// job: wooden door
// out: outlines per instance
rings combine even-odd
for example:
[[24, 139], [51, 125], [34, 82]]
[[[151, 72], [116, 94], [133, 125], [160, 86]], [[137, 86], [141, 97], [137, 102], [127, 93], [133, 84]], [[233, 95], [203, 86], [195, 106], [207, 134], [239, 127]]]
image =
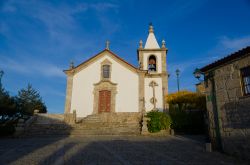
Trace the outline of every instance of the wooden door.
[[103, 91], [99, 91], [99, 104], [98, 111], [99, 113], [104, 112], [110, 112], [111, 106], [110, 108], [111, 104], [111, 91], [105, 90], [101, 90]]

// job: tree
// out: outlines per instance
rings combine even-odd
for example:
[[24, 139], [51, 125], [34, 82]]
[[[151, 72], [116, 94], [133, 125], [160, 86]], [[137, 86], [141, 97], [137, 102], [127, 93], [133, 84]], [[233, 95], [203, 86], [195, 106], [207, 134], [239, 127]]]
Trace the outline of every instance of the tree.
[[3, 120], [7, 119], [11, 116], [13, 116], [16, 112], [16, 103], [14, 97], [11, 97], [7, 91], [3, 88], [2, 81], [1, 82], [4, 73], [1, 69], [0, 72], [0, 116], [1, 120]]
[[20, 89], [22, 90], [18, 91], [18, 94], [16, 98], [17, 99], [18, 107], [21, 113], [28, 114], [28, 115], [32, 115], [36, 109], [39, 110], [40, 113], [46, 113], [47, 111], [46, 105], [45, 104], [42, 100], [41, 96], [40, 96], [39, 92], [37, 92], [34, 88], [33, 89], [31, 84], [28, 84], [27, 88], [25, 89]]

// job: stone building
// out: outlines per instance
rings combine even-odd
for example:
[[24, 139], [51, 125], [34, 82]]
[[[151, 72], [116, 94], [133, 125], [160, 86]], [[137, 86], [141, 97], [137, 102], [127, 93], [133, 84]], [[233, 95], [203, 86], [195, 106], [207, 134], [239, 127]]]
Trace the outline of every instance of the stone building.
[[197, 94], [198, 93], [205, 94], [205, 90], [204, 81], [200, 82], [196, 84], [195, 83], [196, 89]]
[[65, 115], [75, 113], [77, 117], [85, 118], [90, 115], [95, 115], [105, 113], [113, 114], [116, 113], [140, 113], [146, 111], [150, 111], [154, 109], [164, 110], [166, 106], [164, 103], [164, 97], [168, 92], [168, 81], [166, 61], [167, 49], [165, 45], [165, 41], [162, 41], [162, 46], [160, 47], [154, 34], [154, 30], [152, 25], [150, 25], [147, 39], [144, 47], [141, 40], [137, 52], [138, 66], [134, 66], [123, 59], [111, 51], [109, 46], [109, 42], [106, 43], [106, 48], [96, 55], [75, 67], [73, 65], [68, 69], [64, 71], [67, 76], [67, 83], [65, 107]]
[[204, 67], [199, 70], [204, 74], [206, 94], [207, 100], [207, 107], [209, 119], [209, 126], [211, 142], [213, 147], [221, 150], [227, 153], [249, 159], [250, 151], [250, 47], [247, 47], [234, 53]]

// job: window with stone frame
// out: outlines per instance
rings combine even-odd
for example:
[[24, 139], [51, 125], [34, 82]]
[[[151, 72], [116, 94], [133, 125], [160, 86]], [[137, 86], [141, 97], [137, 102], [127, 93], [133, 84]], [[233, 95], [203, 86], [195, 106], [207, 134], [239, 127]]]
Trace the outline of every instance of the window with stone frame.
[[250, 95], [250, 66], [243, 68], [241, 70], [242, 88], [243, 94], [244, 96], [249, 95]]
[[106, 79], [110, 78], [110, 65], [103, 65], [102, 68], [103, 75], [102, 73], [104, 79]]

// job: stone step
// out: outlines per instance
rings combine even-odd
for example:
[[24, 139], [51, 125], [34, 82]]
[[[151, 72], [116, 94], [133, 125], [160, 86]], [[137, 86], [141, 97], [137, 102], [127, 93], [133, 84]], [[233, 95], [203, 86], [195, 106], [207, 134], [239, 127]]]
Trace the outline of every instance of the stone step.
[[118, 114], [104, 114], [90, 115], [84, 118], [78, 118], [76, 124], [68, 124], [64, 123], [63, 116], [61, 115], [48, 115], [50, 114], [43, 115], [39, 115], [36, 121], [29, 126], [25, 131], [25, 136], [50, 136], [65, 135], [67, 136], [72, 135], [76, 136], [85, 135], [139, 135], [141, 127], [140, 122], [140, 115], [135, 113], [136, 114], [125, 113], [121, 114], [117, 113]]
[[88, 126], [71, 126], [73, 127], [57, 126], [58, 127], [48, 125], [46, 126], [33, 127], [28, 129], [25, 133], [26, 136], [37, 136], [42, 135], [40, 136], [47, 135], [139, 135], [140, 133], [140, 128], [138, 124], [136, 125], [129, 125], [131, 126], [126, 125], [122, 124], [124, 125], [102, 125], [98, 127]]

